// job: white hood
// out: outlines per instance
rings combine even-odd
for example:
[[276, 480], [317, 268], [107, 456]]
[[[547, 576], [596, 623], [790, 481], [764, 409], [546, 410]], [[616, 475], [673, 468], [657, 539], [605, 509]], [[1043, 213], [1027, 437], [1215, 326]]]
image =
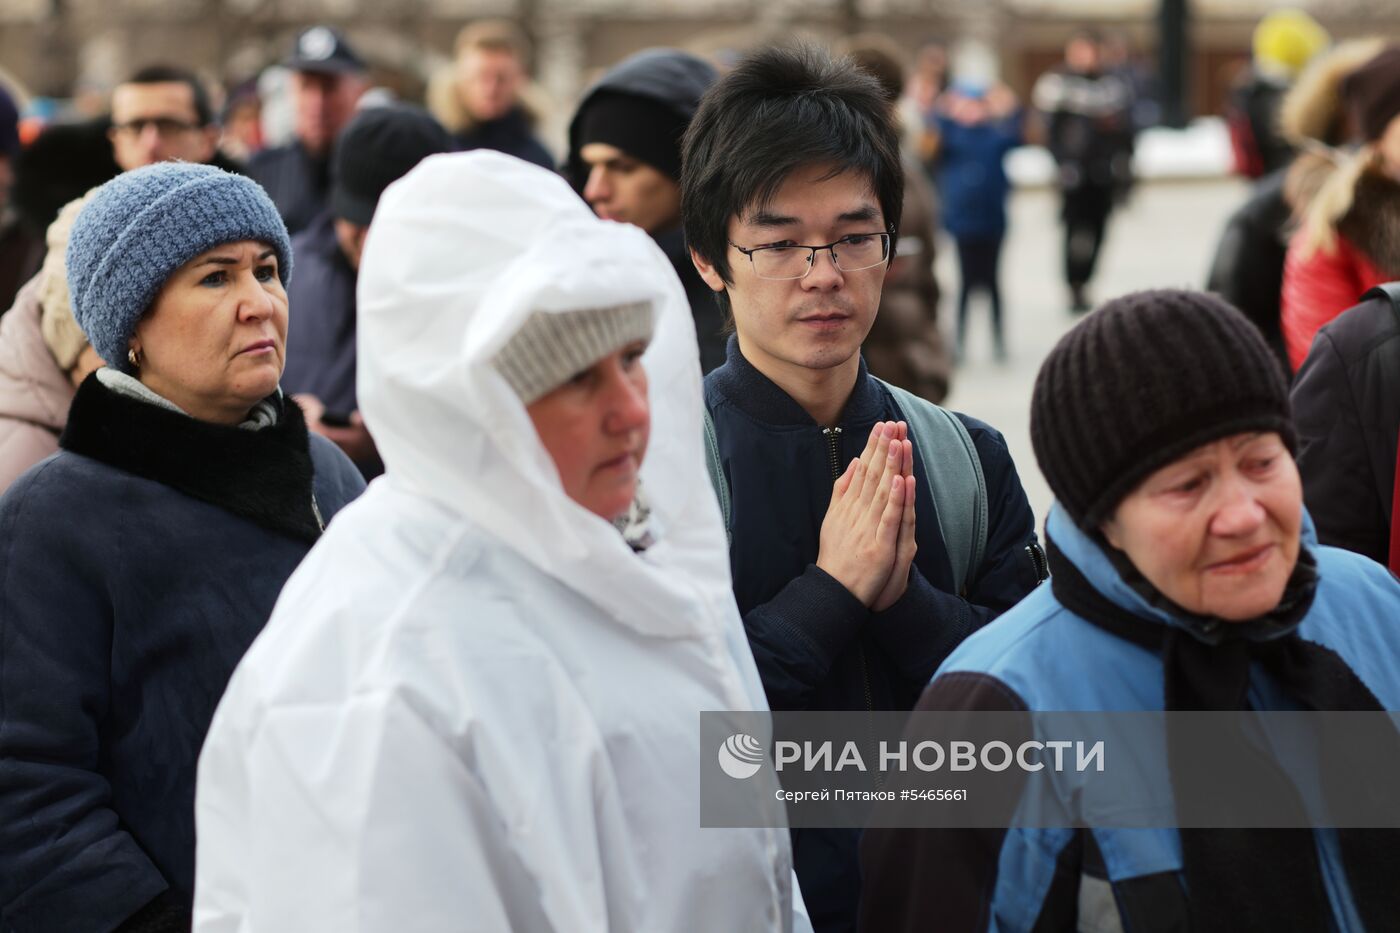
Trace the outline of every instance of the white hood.
[[[666, 257], [644, 230], [597, 219], [562, 179], [495, 152], [479, 151], [430, 157], [385, 192], [378, 207], [362, 263], [358, 284], [359, 344], [358, 395], [362, 412], [394, 483], [456, 511], [631, 627], [655, 635], [691, 636], [709, 613], [685, 611], [695, 601], [730, 600], [730, 577], [722, 522], [706, 472], [703, 448], [701, 383], [694, 327], [685, 295]], [[593, 308], [647, 300], [655, 306], [655, 338], [644, 356], [653, 428], [641, 475], [653, 513], [657, 543], [638, 559], [611, 525], [568, 498], [523, 406], [490, 361], [532, 314]]]

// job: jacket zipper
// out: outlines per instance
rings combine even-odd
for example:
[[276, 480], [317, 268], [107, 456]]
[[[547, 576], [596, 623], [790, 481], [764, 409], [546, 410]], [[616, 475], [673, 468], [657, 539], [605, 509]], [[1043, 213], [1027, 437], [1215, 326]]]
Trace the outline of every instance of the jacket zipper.
[[828, 428], [823, 427], [822, 432], [827, 440], [831, 478], [833, 484], [838, 480], [841, 474], [840, 455], [839, 447], [842, 434], [842, 427]]
[[1024, 548], [1029, 556], [1035, 572], [1037, 586], [1049, 578], [1050, 574], [1047, 555], [1038, 543], [1033, 543]]
[[[843, 431], [841, 427], [829, 428], [823, 427], [822, 432], [827, 440], [831, 478], [833, 484], [841, 477], [841, 471], [840, 443]], [[873, 704], [867, 663], [862, 646], [858, 640], [857, 646], [867, 711], [873, 712]]]
[[324, 532], [325, 528], [325, 523], [316, 500], [314, 492], [311, 497], [311, 506], [320, 531]]

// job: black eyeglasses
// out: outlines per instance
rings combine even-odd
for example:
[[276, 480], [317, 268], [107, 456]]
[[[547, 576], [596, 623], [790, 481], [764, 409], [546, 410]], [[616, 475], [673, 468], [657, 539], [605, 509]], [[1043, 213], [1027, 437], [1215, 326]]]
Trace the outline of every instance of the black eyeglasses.
[[889, 257], [890, 234], [886, 233], [863, 233], [848, 235], [832, 243], [819, 246], [795, 245], [780, 245], [746, 248], [730, 242], [730, 245], [749, 258], [755, 273], [759, 278], [773, 280], [801, 279], [809, 274], [815, 263], [815, 256], [819, 251], [830, 250], [837, 269], [846, 273], [861, 271], [883, 264]]
[[141, 136], [149, 125], [156, 129], [157, 134], [163, 137], [169, 137], [199, 128], [197, 124], [169, 117], [142, 117], [114, 125], [115, 130], [135, 136]]

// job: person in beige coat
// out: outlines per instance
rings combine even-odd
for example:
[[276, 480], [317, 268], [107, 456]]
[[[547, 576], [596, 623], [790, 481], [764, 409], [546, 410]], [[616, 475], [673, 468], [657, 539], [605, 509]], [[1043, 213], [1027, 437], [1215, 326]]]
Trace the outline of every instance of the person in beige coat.
[[56, 452], [76, 386], [101, 363], [73, 319], [62, 260], [72, 222], [87, 200], [86, 196], [67, 205], [47, 233], [48, 254], [41, 271], [20, 290], [10, 311], [0, 321], [0, 494], [33, 465]]

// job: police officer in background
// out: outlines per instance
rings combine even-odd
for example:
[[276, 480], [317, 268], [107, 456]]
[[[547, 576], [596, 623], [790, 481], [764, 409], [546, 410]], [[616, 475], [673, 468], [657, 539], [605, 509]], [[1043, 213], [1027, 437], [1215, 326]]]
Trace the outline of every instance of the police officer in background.
[[302, 230], [327, 208], [330, 183], [330, 156], [333, 142], [355, 112], [356, 104], [369, 85], [366, 64], [338, 31], [324, 26], [314, 26], [299, 33], [290, 56], [281, 63], [292, 72], [291, 86], [295, 110], [295, 140], [285, 145], [262, 150], [250, 160], [247, 173], [268, 192], [292, 235]]

